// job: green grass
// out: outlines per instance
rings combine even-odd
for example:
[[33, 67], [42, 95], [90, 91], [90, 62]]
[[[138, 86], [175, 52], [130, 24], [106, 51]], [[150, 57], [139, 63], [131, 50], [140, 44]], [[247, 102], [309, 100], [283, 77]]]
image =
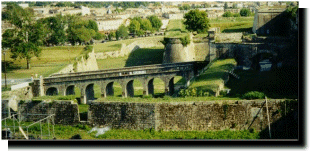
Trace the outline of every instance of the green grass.
[[182, 37], [187, 35], [188, 33], [188, 31], [186, 29], [184, 23], [183, 25], [183, 20], [170, 20], [167, 26], [166, 32], [165, 33], [165, 37]]
[[140, 41], [142, 43], [148, 42], [152, 41], [155, 42], [159, 41], [163, 39], [163, 36], [157, 36], [155, 37], [150, 37], [138, 38], [130, 39], [115, 41], [110, 41], [105, 43], [95, 44], [94, 47], [95, 52], [102, 52], [117, 51], [121, 50], [122, 43], [123, 44], [128, 45], [136, 41]]
[[[57, 72], [64, 68], [67, 64], [73, 63], [74, 59], [80, 55], [83, 50], [83, 46], [60, 46], [58, 47], [42, 47], [42, 52], [39, 58], [35, 57], [31, 59], [31, 69], [26, 69], [26, 61], [25, 59], [21, 60], [15, 60], [10, 58], [10, 52], [7, 53], [6, 57], [6, 61], [8, 61], [7, 67], [7, 77], [8, 79], [15, 78], [29, 78], [32, 76], [30, 75], [38, 74], [38, 76], [43, 75], [44, 77], [48, 76], [53, 73]], [[2, 77], [4, 77], [4, 73], [2, 73]]]
[[[73, 135], [79, 134], [82, 139], [91, 139], [89, 140], [98, 139], [96, 140], [105, 139], [259, 139], [259, 133], [255, 131], [251, 132], [247, 130], [237, 131], [226, 130], [218, 131], [161, 131], [163, 130], [155, 131], [154, 129], [136, 130], [114, 129], [107, 131], [103, 134], [96, 137], [96, 132], [87, 133], [93, 128], [87, 125], [62, 125], [56, 124], [54, 127], [55, 138], [58, 140], [66, 139], [70, 139]], [[35, 138], [39, 137], [41, 133], [40, 128], [40, 123], [35, 124], [28, 129], [29, 134], [35, 137]], [[43, 135], [47, 135], [49, 128], [51, 133], [51, 137], [46, 136], [41, 139], [53, 139], [52, 125], [48, 128], [48, 124], [42, 122], [42, 129]], [[21, 126], [27, 126], [34, 122], [21, 122]], [[6, 120], [8, 126], [13, 126], [12, 120]], [[5, 126], [5, 121], [2, 121], [2, 126]], [[14, 130], [18, 132], [18, 127]], [[26, 127], [24, 130], [27, 133]], [[17, 126], [18, 124], [16, 121], [15, 123]], [[13, 131], [13, 128], [10, 129]]]
[[220, 84], [227, 78], [228, 74], [223, 70], [231, 70], [237, 64], [235, 60], [233, 59], [225, 59], [223, 60], [217, 60], [211, 64], [207, 70], [202, 74], [196, 78], [195, 79], [192, 83], [189, 88], [195, 88], [198, 90], [202, 90], [208, 92], [214, 93], [218, 89]]
[[232, 17], [228, 18], [224, 17], [220, 17], [222, 18], [210, 19], [210, 28], [216, 27], [220, 27], [221, 32], [225, 33], [234, 32], [251, 32], [252, 26], [253, 28], [254, 17]]
[[164, 48], [162, 45], [161, 47], [145, 48], [141, 48], [136, 50], [127, 56], [123, 57], [114, 58], [100, 59], [97, 60], [98, 66], [100, 70], [107, 69], [120, 68], [132, 66], [146, 65], [155, 64], [161, 64], [163, 59]]

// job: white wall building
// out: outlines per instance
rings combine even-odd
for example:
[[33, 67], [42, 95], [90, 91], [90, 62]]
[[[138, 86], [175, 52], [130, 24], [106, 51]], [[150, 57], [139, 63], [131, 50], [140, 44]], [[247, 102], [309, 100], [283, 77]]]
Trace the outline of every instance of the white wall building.
[[81, 6], [82, 16], [88, 15], [92, 14], [90, 12], [90, 9], [87, 7]]
[[98, 26], [98, 30], [101, 31], [117, 30], [120, 25], [124, 23], [124, 20], [120, 18], [116, 19], [108, 19], [100, 20], [96, 20], [96, 22]]

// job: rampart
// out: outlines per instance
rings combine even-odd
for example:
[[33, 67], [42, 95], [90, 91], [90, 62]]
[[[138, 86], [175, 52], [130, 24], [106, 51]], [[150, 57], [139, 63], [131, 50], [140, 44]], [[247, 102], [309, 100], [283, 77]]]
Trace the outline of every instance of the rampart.
[[[237, 100], [235, 101], [219, 101], [197, 102], [187, 102], [153, 103], [135, 103], [113, 102], [93, 102], [90, 106], [88, 114], [88, 121], [90, 124], [102, 126], [108, 126], [113, 128], [136, 129], [134, 130], [152, 128], [156, 130], [203, 130], [201, 131], [210, 130], [222, 130], [226, 129], [241, 130], [253, 128], [258, 131], [265, 129], [268, 125], [266, 104], [264, 100]], [[268, 103], [268, 108], [270, 123], [276, 122], [282, 117], [284, 116], [285, 111], [297, 110], [297, 101], [269, 100]]]

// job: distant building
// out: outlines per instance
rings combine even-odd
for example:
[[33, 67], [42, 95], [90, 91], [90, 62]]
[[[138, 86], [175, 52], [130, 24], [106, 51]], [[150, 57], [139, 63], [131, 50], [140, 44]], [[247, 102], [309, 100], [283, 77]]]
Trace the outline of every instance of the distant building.
[[98, 30], [101, 31], [106, 31], [117, 30], [120, 25], [124, 23], [124, 20], [120, 18], [115, 18], [111, 19], [95, 19], [96, 22], [98, 26]]
[[174, 19], [183, 19], [184, 15], [183, 13], [165, 13], [163, 16], [166, 18], [171, 19], [169, 20]]
[[280, 35], [287, 34], [290, 29], [290, 22], [288, 18], [286, 17], [284, 13], [285, 9], [271, 9], [267, 8], [265, 9], [259, 9], [255, 11], [255, 15], [254, 20], [252, 31], [257, 34], [260, 35]]
[[27, 3], [23, 3], [21, 4], [17, 4], [21, 7], [24, 8], [28, 8], [29, 6], [29, 4]]
[[33, 8], [35, 14], [38, 15], [45, 15], [49, 13], [49, 12], [48, 8], [44, 8], [40, 7], [41, 8]]

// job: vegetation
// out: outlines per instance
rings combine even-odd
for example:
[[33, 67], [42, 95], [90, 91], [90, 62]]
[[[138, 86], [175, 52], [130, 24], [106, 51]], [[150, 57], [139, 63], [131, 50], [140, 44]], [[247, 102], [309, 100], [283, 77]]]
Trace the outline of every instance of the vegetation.
[[221, 32], [225, 33], [232, 32], [247, 32], [251, 33], [252, 28], [254, 19], [254, 17], [222, 17], [224, 18], [211, 19], [210, 22], [210, 26], [211, 28], [215, 27], [219, 27], [221, 31]]
[[187, 13], [185, 14], [184, 19], [185, 19], [184, 23], [186, 27], [186, 29], [192, 32], [195, 31], [199, 33], [206, 33], [208, 30], [210, 26], [209, 24], [209, 20], [205, 11], [200, 11], [197, 9], [193, 10], [191, 10]]
[[184, 4], [178, 8], [181, 10], [189, 10], [191, 8], [189, 4]]
[[140, 29], [140, 23], [136, 20], [131, 20], [130, 24], [128, 28], [130, 33], [132, 33], [137, 34], [137, 33]]
[[240, 11], [240, 15], [246, 17], [250, 16], [251, 15], [251, 11], [250, 10], [246, 8], [242, 8]]
[[116, 39], [119, 40], [120, 38], [125, 39], [129, 38], [128, 37], [128, 29], [129, 28], [125, 27], [126, 26], [122, 24], [118, 29], [116, 32]]
[[248, 92], [243, 95], [243, 98], [248, 100], [257, 99], [263, 99], [265, 96], [265, 94], [261, 92], [255, 91], [250, 91], [252, 92]]
[[195, 88], [195, 90], [201, 94], [208, 94], [206, 93], [207, 91], [210, 95], [214, 95], [217, 90], [218, 90], [220, 85], [228, 78], [228, 73], [225, 71], [227, 70], [229, 71], [235, 67], [237, 63], [234, 59], [225, 59], [223, 60], [217, 60], [210, 64], [208, 69], [203, 72], [203, 73], [194, 80], [189, 88]]
[[43, 45], [43, 41], [46, 35], [44, 32], [44, 26], [41, 22], [36, 22], [33, 17], [33, 12], [29, 9], [24, 9], [17, 5], [13, 3], [14, 4], [8, 4], [7, 9], [7, 14], [8, 14], [7, 18], [10, 23], [16, 27], [13, 29], [9, 29], [4, 32], [2, 36], [2, 49], [10, 49], [11, 54], [11, 58], [15, 59], [26, 59], [27, 65], [27, 69], [30, 69], [30, 62], [33, 57], [39, 57], [41, 50], [40, 46]]
[[240, 14], [238, 13], [233, 13], [229, 11], [227, 11], [221, 16], [224, 17], [240, 17]]
[[[54, 126], [55, 138], [58, 140], [67, 139], [71, 139], [73, 135], [79, 134], [81, 137], [81, 139], [92, 139], [90, 140], [97, 139], [137, 139], [141, 140], [150, 139], [259, 139], [260, 137], [259, 132], [247, 130], [235, 131], [230, 130], [212, 131], [164, 131], [162, 130], [156, 131], [153, 129], [136, 130], [116, 129], [112, 129], [107, 131], [103, 134], [96, 137], [96, 131], [89, 133], [92, 128], [91, 126], [78, 124], [76, 125], [65, 125], [55, 124]], [[39, 123], [32, 125], [28, 130], [29, 134], [36, 138], [40, 136], [41, 132]], [[50, 131], [52, 136], [48, 137], [46, 136], [40, 139], [53, 139], [53, 135], [52, 131], [53, 127], [50, 123], [49, 127], [47, 123], [42, 123], [42, 129], [43, 135], [48, 135], [48, 128]], [[7, 126], [13, 126], [13, 120], [7, 120], [6, 123]], [[21, 125], [23, 126], [27, 126], [31, 124], [31, 122], [22, 122]], [[5, 126], [5, 121], [2, 121], [2, 126]], [[15, 120], [15, 125], [19, 125], [18, 124]], [[17, 127], [14, 131], [18, 131]], [[13, 128], [10, 129], [13, 130]]]
[[298, 6], [293, 7], [291, 6], [289, 7], [285, 10], [286, 13], [288, 18], [293, 19], [291, 20], [296, 21], [296, 17], [298, 8]]
[[159, 31], [160, 27], [163, 25], [161, 19], [160, 20], [157, 16], [153, 15], [152, 16], [148, 16], [147, 19], [151, 22], [153, 30], [158, 31]]

